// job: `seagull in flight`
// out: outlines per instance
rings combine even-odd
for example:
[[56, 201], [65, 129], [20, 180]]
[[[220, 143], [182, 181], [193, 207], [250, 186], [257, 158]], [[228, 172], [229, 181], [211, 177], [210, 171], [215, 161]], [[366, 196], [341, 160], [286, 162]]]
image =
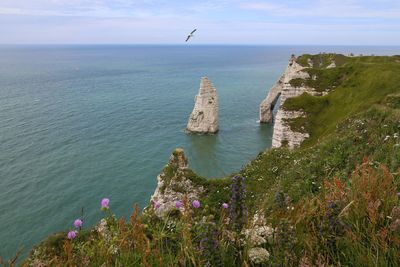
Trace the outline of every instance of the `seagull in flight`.
[[187, 42], [190, 38], [194, 36], [194, 31], [195, 33], [197, 29], [194, 29], [187, 37], [186, 41], [184, 42]]

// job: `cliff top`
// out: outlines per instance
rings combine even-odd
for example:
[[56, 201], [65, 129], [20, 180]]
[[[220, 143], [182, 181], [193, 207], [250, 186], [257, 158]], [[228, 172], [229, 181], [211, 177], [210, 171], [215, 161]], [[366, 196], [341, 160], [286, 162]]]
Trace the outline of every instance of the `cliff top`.
[[[173, 199], [175, 207], [162, 219], [155, 215], [159, 207], [156, 202], [149, 206], [141, 216], [137, 208], [129, 220], [119, 219], [111, 213], [113, 200], [104, 214], [104, 218], [96, 227], [77, 231], [77, 237], [71, 240], [66, 239], [67, 231], [52, 236], [35, 249], [25, 263], [29, 266], [70, 265], [99, 266], [131, 265], [142, 266], [240, 266], [245, 263], [249, 266], [318, 266], [400, 266], [400, 244], [399, 240], [400, 222], [400, 160], [400, 57], [347, 57], [344, 63], [334, 68], [322, 69], [329, 61], [313, 59], [321, 56], [303, 56], [317, 65], [309, 70], [318, 72], [317, 83], [323, 83], [332, 88], [326, 96], [312, 96], [305, 94], [287, 101], [286, 109], [304, 110], [307, 114], [307, 120], [292, 121], [292, 127], [305, 126], [312, 134], [311, 141], [302, 147], [291, 150], [285, 148], [269, 149], [261, 153], [238, 172], [219, 179], [208, 180], [197, 175], [187, 167], [187, 159], [182, 149], [175, 150], [163, 172], [164, 192], [180, 192], [179, 199]], [[202, 187], [204, 191], [194, 200], [189, 198], [190, 193], [176, 181], [190, 180], [190, 186]], [[334, 70], [341, 79], [328, 79]]]
[[209, 77], [205, 76], [201, 78], [200, 88], [199, 90], [199, 94], [205, 94], [214, 93], [216, 90], [214, 86], [208, 78]]
[[[304, 55], [297, 58], [297, 61], [304, 65], [306, 61], [312, 61], [314, 66], [304, 70], [310, 74], [310, 78], [304, 79], [296, 79], [291, 81], [291, 85], [304, 85], [309, 86], [321, 91], [329, 91], [327, 95], [319, 97], [312, 96], [308, 94], [304, 94], [296, 98], [288, 99], [282, 107], [286, 110], [301, 110], [307, 114], [307, 119], [300, 118], [290, 121], [292, 129], [298, 131], [304, 131], [310, 133], [310, 138], [305, 141], [303, 145], [310, 145], [314, 144], [324, 136], [332, 133], [335, 129], [336, 125], [349, 116], [366, 110], [372, 106], [381, 103], [387, 95], [399, 92], [400, 88], [400, 56], [359, 56], [347, 57], [342, 55], [332, 54], [321, 54], [317, 55]], [[332, 60], [336, 60], [336, 68], [323, 68], [320, 66], [326, 66]]]

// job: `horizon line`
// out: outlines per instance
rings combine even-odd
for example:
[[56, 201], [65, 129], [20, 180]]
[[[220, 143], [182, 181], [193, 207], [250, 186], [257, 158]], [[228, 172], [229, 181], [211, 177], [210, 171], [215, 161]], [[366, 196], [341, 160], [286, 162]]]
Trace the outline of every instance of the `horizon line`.
[[153, 43], [0, 43], [0, 46], [25, 46], [23, 45], [30, 46], [58, 46], [62, 45], [66, 46], [68, 45], [75, 46], [79, 45], [80, 46], [97, 46], [95, 45], [102, 46], [162, 46], [185, 46], [189, 47], [194, 46], [362, 46], [369, 47], [367, 46], [384, 47], [400, 47], [400, 44], [386, 44], [388, 45], [380, 44], [245, 44], [215, 43], [189, 44], [183, 43], [163, 43], [159, 44]]

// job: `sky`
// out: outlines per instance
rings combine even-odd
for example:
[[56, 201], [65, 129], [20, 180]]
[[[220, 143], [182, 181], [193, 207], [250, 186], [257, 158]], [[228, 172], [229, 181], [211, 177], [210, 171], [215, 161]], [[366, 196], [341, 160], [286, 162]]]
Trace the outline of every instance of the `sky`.
[[190, 44], [249, 44], [290, 45], [296, 44], [331, 45], [400, 45], [400, 0], [252, 0], [248, 1], [230, 0], [110, 0], [0, 0], [0, 44], [183, 44], [188, 32], [195, 28], [199, 29]]

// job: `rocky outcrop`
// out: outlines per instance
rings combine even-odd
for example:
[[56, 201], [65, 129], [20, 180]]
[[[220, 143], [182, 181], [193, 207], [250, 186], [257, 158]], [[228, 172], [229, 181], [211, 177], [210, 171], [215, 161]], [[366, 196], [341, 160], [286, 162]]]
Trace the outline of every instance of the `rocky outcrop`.
[[[286, 144], [290, 148], [298, 147], [305, 139], [309, 137], [309, 134], [304, 132], [296, 132], [292, 130], [288, 124], [288, 122], [292, 119], [307, 115], [300, 111], [286, 111], [281, 107], [288, 98], [297, 97], [305, 92], [314, 95], [322, 95], [325, 93], [318, 92], [313, 88], [304, 85], [298, 86], [294, 86], [289, 82], [295, 79], [310, 79], [308, 78], [316, 79], [303, 70], [314, 66], [311, 60], [308, 61], [308, 66], [302, 66], [296, 62], [296, 57], [292, 56], [289, 62], [289, 64], [284, 73], [277, 82], [270, 90], [266, 98], [262, 102], [260, 106], [260, 123], [273, 122], [273, 110], [280, 96], [280, 106], [277, 112], [274, 124], [274, 128], [272, 142], [272, 147], [279, 147]], [[335, 67], [334, 62], [328, 67], [331, 68]]]
[[331, 61], [331, 64], [326, 67], [328, 69], [337, 67], [336, 66], [336, 62], [335, 61]]
[[194, 108], [189, 118], [186, 130], [191, 133], [199, 133], [203, 134], [214, 133], [218, 132], [219, 128], [219, 105], [217, 93], [215, 88], [207, 77], [203, 77], [202, 76], [198, 95], [196, 95]]
[[292, 56], [289, 62], [289, 64], [284, 73], [273, 87], [269, 91], [267, 97], [262, 102], [260, 106], [260, 123], [272, 122], [273, 118], [272, 113], [277, 101], [280, 96], [281, 98], [281, 105], [288, 97], [292, 97], [293, 94], [301, 93], [304, 91], [299, 88], [298, 89], [299, 92], [295, 92], [296, 88], [292, 87], [289, 82], [293, 79], [300, 78], [304, 79], [309, 77], [308, 73], [301, 71], [306, 68], [295, 62], [296, 57]]
[[188, 167], [188, 161], [184, 153], [183, 149], [177, 148], [172, 154], [168, 163], [164, 168], [162, 172], [158, 175], [157, 180], [158, 181], [156, 189], [154, 193], [151, 197], [151, 201], [155, 213], [158, 217], [162, 218], [169, 212], [175, 209], [176, 201], [182, 201], [184, 197], [190, 201], [200, 199], [200, 195], [204, 192], [204, 187], [195, 183], [188, 177], [194, 175]]
[[307, 116], [303, 112], [299, 111], [287, 111], [283, 109], [279, 109], [276, 115], [272, 140], [272, 147], [281, 147], [282, 145], [286, 145], [290, 148], [298, 147], [305, 139], [309, 137], [309, 134], [305, 132], [296, 132], [292, 130], [287, 121], [294, 118], [303, 117]]

